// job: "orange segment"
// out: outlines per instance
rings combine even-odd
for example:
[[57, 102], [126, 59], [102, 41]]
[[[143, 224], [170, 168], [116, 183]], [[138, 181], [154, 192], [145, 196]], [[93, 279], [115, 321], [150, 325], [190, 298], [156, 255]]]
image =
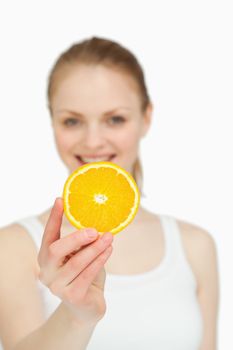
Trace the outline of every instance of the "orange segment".
[[110, 232], [114, 234], [120, 231], [124, 228], [132, 221], [136, 214], [139, 206], [140, 198], [139, 190], [135, 181], [131, 174], [116, 164], [109, 162], [93, 162], [80, 167], [71, 174], [66, 181], [63, 189], [64, 211], [65, 215], [72, 225], [79, 229], [87, 227], [94, 227], [99, 233]]

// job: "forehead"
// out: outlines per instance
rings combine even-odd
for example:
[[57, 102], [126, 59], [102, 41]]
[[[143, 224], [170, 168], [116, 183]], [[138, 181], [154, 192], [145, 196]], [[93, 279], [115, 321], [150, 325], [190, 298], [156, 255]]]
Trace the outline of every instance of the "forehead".
[[118, 106], [125, 106], [134, 109], [140, 108], [140, 98], [136, 82], [130, 75], [121, 71], [106, 67], [102, 65], [77, 65], [65, 71], [62, 77], [57, 81], [51, 103], [54, 110], [68, 108], [85, 112], [94, 110], [97, 111], [102, 111], [103, 108], [106, 109]]

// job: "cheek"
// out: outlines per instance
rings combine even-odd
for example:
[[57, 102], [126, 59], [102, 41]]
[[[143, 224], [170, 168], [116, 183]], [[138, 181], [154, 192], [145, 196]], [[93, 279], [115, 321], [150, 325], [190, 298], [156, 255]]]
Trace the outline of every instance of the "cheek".
[[58, 150], [60, 153], [64, 152], [68, 150], [72, 147], [73, 143], [73, 140], [70, 134], [69, 135], [63, 132], [59, 132], [59, 130], [55, 130], [57, 131], [54, 131], [55, 142]]
[[130, 127], [121, 132], [120, 132], [114, 136], [113, 135], [113, 139], [117, 140], [119, 147], [124, 150], [132, 150], [138, 147], [138, 145], [140, 138], [140, 131], [135, 127]]

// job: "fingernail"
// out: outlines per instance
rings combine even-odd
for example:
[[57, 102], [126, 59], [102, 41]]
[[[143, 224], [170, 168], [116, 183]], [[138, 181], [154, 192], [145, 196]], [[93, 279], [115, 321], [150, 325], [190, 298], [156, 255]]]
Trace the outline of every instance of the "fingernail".
[[109, 232], [105, 233], [102, 237], [102, 240], [105, 242], [107, 242], [111, 240], [112, 238], [112, 234]]
[[95, 229], [89, 228], [88, 228], [85, 230], [88, 238], [95, 238], [98, 234], [98, 233]]

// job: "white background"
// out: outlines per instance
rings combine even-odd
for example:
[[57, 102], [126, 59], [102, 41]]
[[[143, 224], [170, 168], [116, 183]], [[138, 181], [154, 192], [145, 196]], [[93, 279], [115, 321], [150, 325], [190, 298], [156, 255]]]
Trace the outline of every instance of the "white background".
[[230, 1], [199, 0], [153, 1], [15, 1], [9, 0], [0, 3], [0, 94], [1, 98], [0, 113], [0, 157], [1, 161], [0, 202], [0, 226], [7, 225], [18, 218], [39, 213], [52, 205], [55, 197], [60, 196], [68, 173], [56, 152], [46, 104], [46, 83], [49, 70], [58, 54], [76, 41], [95, 35], [117, 40], [135, 53], [144, 68], [149, 91], [155, 107], [153, 124], [147, 137], [143, 141], [141, 149], [145, 181], [144, 190], [147, 196], [143, 201], [144, 205], [155, 212], [169, 214], [201, 226], [213, 235], [218, 248], [221, 292], [219, 326], [219, 349], [232, 349], [232, 298], [233, 290], [232, 273], [233, 225], [232, 221], [233, 175], [232, 158], [233, 140], [232, 135], [233, 37], [233, 13]]

